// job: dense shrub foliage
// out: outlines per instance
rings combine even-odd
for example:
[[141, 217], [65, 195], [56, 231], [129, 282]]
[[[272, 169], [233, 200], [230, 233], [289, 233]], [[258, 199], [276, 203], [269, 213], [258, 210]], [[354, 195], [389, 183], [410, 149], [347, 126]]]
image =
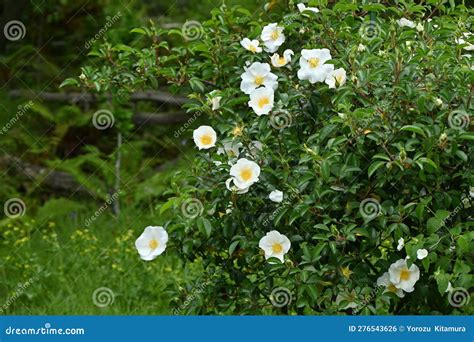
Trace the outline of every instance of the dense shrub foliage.
[[[197, 117], [206, 113], [204, 128], [195, 122], [179, 138], [195, 139], [198, 150], [186, 173], [178, 173], [172, 185], [175, 195], [159, 208], [161, 212], [174, 211], [172, 220], [155, 223], [166, 229], [167, 252], [173, 250], [190, 261], [201, 258], [208, 272], [191, 287], [205, 284], [183, 312], [202, 313], [374, 314], [403, 314], [468, 313], [468, 306], [451, 305], [453, 289], [472, 287], [472, 202], [474, 179], [472, 172], [472, 138], [469, 119], [473, 109], [473, 63], [468, 51], [472, 50], [472, 10], [440, 1], [427, 1], [422, 6], [405, 0], [392, 4], [359, 4], [341, 1], [329, 7], [324, 1], [306, 2], [307, 10], [290, 0], [286, 6], [267, 4], [265, 13], [258, 16], [241, 7], [221, 7], [212, 11], [210, 20], [195, 28], [197, 39], [189, 39], [190, 32], [176, 29], [167, 31], [151, 27], [132, 30], [150, 41], [149, 47], [103, 45], [92, 54], [114, 62], [113, 66], [83, 68], [82, 85], [115, 92], [157, 87], [163, 81], [191, 94], [187, 109]], [[166, 41], [167, 34], [183, 36], [184, 46], [172, 47]], [[283, 300], [275, 289], [283, 291]]]

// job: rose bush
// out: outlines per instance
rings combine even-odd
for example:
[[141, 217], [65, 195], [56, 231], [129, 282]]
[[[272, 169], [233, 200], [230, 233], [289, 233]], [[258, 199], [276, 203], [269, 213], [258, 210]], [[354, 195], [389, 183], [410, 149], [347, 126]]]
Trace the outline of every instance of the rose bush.
[[[272, 1], [259, 16], [241, 7], [222, 6], [211, 12], [212, 17], [197, 28], [199, 39], [188, 39], [189, 31], [139, 28], [132, 31], [151, 40], [151, 46], [103, 46], [93, 54], [114, 61], [114, 67], [84, 68], [85, 86], [115, 92], [124, 88], [121, 82], [126, 82], [126, 89], [153, 88], [163, 81], [189, 94], [188, 112], [208, 113], [204, 126], [197, 125], [187, 132], [197, 152], [185, 173], [178, 173], [172, 187], [175, 195], [159, 207], [161, 213], [175, 209], [172, 218], [161, 224], [169, 236], [167, 252], [177, 252], [189, 261], [202, 260], [208, 273], [195, 283], [206, 282], [196, 301], [186, 307], [187, 313], [219, 313], [252, 314], [281, 312], [291, 314], [428, 314], [469, 313], [469, 292], [473, 285], [472, 262], [473, 239], [472, 204], [474, 177], [472, 173], [473, 139], [470, 123], [473, 104], [472, 19], [473, 10], [447, 1], [365, 3], [313, 1], [302, 5], [290, 0], [284, 4]], [[165, 35], [184, 37], [182, 46], [170, 46]], [[455, 300], [460, 289], [465, 292], [462, 304]], [[126, 81], [119, 78], [124, 69], [128, 73]], [[178, 305], [184, 293], [177, 292]]]

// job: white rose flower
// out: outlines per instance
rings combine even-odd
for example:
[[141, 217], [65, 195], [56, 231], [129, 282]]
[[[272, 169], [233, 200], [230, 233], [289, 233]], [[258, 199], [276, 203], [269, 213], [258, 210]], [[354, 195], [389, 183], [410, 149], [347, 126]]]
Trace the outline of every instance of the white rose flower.
[[428, 254], [428, 251], [425, 249], [418, 249], [417, 252], [417, 258], [420, 260], [424, 259]]
[[225, 183], [226, 187], [229, 191], [234, 192], [238, 194], [244, 194], [248, 192], [249, 191], [249, 187], [241, 189], [240, 189], [233, 184], [233, 178], [228, 178]]
[[413, 292], [415, 284], [418, 280], [420, 276], [420, 272], [418, 267], [413, 263], [410, 268], [407, 267], [407, 263], [405, 259], [400, 259], [391, 265], [389, 269], [389, 277], [390, 281], [395, 287], [403, 290], [406, 292]]
[[259, 242], [259, 246], [265, 253], [265, 258], [268, 259], [272, 257], [278, 258], [282, 262], [284, 262], [284, 256], [289, 250], [291, 246], [290, 240], [284, 235], [275, 230], [268, 232], [265, 236], [261, 238]]
[[164, 228], [160, 226], [148, 226], [136, 241], [135, 244], [137, 250], [142, 260], [150, 261], [154, 259], [165, 251], [168, 240], [168, 235]]
[[403, 290], [398, 288], [394, 286], [394, 284], [390, 282], [389, 273], [385, 272], [382, 276], [377, 279], [377, 286], [384, 286], [387, 288], [383, 291], [386, 292], [390, 292], [395, 293], [398, 297], [402, 298], [405, 296]]
[[276, 53], [271, 57], [271, 62], [273, 66], [278, 68], [287, 65], [291, 60], [294, 53], [291, 49], [286, 49], [288, 50], [285, 50], [282, 57], [278, 56], [280, 55]]
[[301, 53], [300, 61], [300, 69], [298, 72], [298, 78], [301, 80], [307, 80], [313, 84], [317, 82], [324, 82], [329, 74], [334, 70], [334, 66], [331, 64], [323, 64], [327, 61], [331, 59], [331, 55], [329, 49], [310, 49], [312, 50], [303, 49]]
[[397, 249], [398, 251], [402, 250], [402, 249], [404, 246], [404, 240], [405, 239], [401, 238], [398, 240], [398, 244]]
[[424, 27], [422, 23], [418, 23], [416, 26], [416, 30], [419, 32], [423, 32], [424, 31]]
[[325, 82], [329, 87], [330, 88], [335, 88], [337, 84], [337, 86], [341, 86], [345, 84], [346, 80], [346, 71], [342, 68], [340, 68], [333, 71], [329, 74], [328, 75], [325, 81]]
[[262, 86], [265, 86], [276, 90], [278, 86], [277, 78], [278, 78], [275, 74], [271, 73], [271, 68], [269, 64], [267, 63], [254, 62], [249, 68], [245, 68], [245, 72], [241, 76], [242, 81], [241, 82], [240, 89], [246, 94], [250, 94], [254, 90]]
[[271, 53], [276, 52], [279, 47], [283, 44], [285, 40], [285, 36], [283, 33], [284, 28], [277, 25], [277, 23], [272, 23], [265, 26], [262, 31], [261, 35], [261, 39], [265, 46], [266, 51]]
[[435, 104], [438, 106], [442, 106], [443, 105], [443, 101], [439, 98], [436, 98], [435, 100]]
[[212, 127], [203, 125], [199, 127], [193, 131], [193, 138], [196, 145], [199, 149], [199, 150], [204, 149], [208, 149], [214, 147], [217, 139], [217, 135], [215, 131]]
[[307, 6], [303, 3], [299, 3], [298, 5], [297, 3], [297, 7], [301, 14], [302, 13], [305, 11], [310, 11], [315, 13], [319, 13], [319, 9], [315, 7], [305, 7]]
[[283, 200], [283, 192], [279, 190], [273, 190], [269, 195], [269, 199], [274, 202], [279, 203], [281, 203]]
[[260, 171], [260, 167], [254, 162], [245, 158], [242, 158], [237, 161], [237, 163], [232, 166], [230, 170], [230, 175], [233, 179], [233, 182], [236, 187], [241, 190], [248, 188], [252, 185], [259, 180]]
[[239, 42], [246, 50], [253, 52], [251, 53], [258, 53], [262, 52], [262, 48], [260, 47], [259, 46], [259, 41], [257, 40], [250, 40], [249, 38], [245, 38]]
[[267, 87], [264, 87], [253, 90], [250, 94], [250, 100], [248, 104], [254, 111], [258, 116], [270, 114], [268, 113], [273, 109], [274, 101], [274, 92], [272, 88]]
[[410, 20], [405, 18], [402, 18], [396, 21], [400, 27], [404, 27], [415, 28], [415, 26], [416, 26], [414, 22]]

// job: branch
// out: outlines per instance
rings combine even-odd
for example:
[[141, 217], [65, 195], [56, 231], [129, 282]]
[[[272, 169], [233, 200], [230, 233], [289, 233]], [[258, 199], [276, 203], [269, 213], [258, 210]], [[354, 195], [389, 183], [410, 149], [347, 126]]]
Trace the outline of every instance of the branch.
[[39, 166], [24, 162], [18, 158], [10, 155], [6, 155], [0, 158], [0, 165], [4, 165], [6, 167], [12, 167], [18, 175], [20, 174], [25, 176], [48, 187], [54, 190], [62, 191], [66, 191], [70, 193], [76, 193], [90, 194], [87, 189], [75, 180], [73, 176], [65, 172], [59, 171], [55, 171]]

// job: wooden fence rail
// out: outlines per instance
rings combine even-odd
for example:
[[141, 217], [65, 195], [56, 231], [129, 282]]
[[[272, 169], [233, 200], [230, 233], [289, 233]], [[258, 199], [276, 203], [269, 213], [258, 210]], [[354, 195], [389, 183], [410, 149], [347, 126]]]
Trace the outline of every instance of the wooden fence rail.
[[[33, 100], [38, 99], [49, 102], [66, 102], [74, 104], [91, 104], [100, 101], [102, 98], [93, 94], [82, 92], [69, 92], [61, 93], [45, 92], [35, 93], [30, 91], [18, 90], [13, 90], [9, 92], [9, 96], [15, 98], [21, 97]], [[135, 113], [133, 119], [134, 123], [141, 125], [148, 124], [159, 124], [164, 125], [182, 123], [187, 121], [191, 116], [183, 111], [173, 111], [169, 112], [158, 112], [154, 113], [144, 112], [139, 112]], [[162, 91], [143, 91], [130, 94], [130, 101], [134, 102], [143, 101], [147, 101], [174, 106], [180, 107], [189, 100], [185, 97]], [[112, 95], [108, 95], [110, 98]]]

